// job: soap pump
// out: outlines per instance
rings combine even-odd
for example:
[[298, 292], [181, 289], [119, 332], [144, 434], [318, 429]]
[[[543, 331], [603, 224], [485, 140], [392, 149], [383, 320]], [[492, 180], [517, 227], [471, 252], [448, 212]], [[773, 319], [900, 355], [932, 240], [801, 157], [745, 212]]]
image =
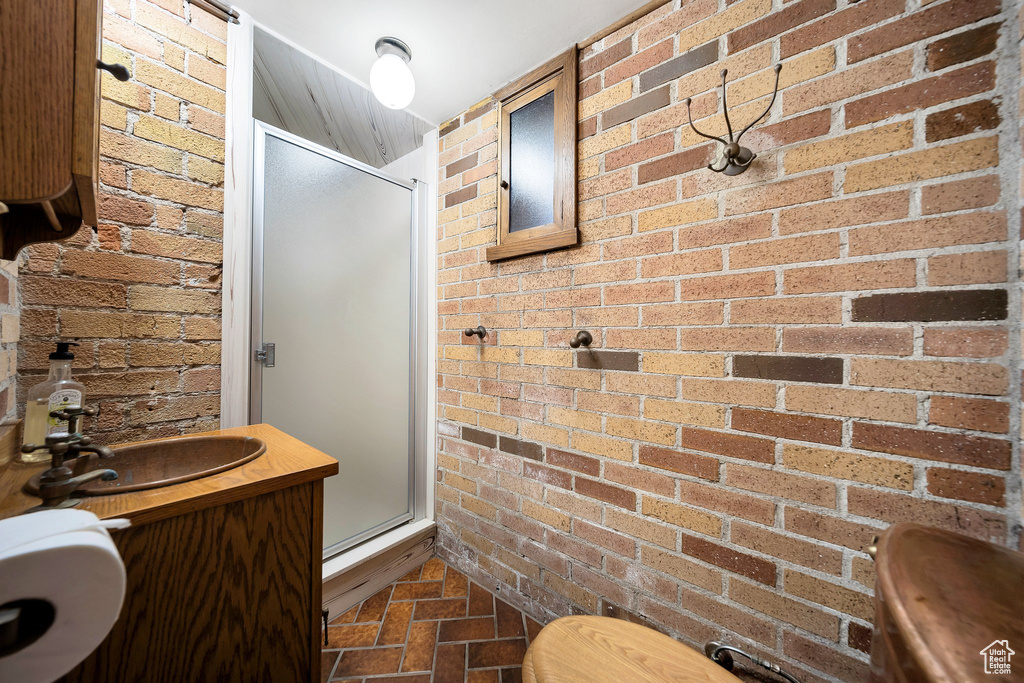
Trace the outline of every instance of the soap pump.
[[[28, 392], [22, 443], [43, 444], [47, 435], [68, 431], [68, 423], [50, 416], [51, 412], [64, 409], [83, 406], [85, 397], [85, 386], [72, 379], [71, 366], [75, 356], [70, 350], [70, 346], [79, 346], [73, 342], [57, 342], [55, 352], [49, 354], [50, 365], [49, 374], [46, 380], [31, 387]], [[36, 453], [23, 455], [22, 459], [26, 462], [44, 462], [50, 459], [49, 453], [41, 448]]]

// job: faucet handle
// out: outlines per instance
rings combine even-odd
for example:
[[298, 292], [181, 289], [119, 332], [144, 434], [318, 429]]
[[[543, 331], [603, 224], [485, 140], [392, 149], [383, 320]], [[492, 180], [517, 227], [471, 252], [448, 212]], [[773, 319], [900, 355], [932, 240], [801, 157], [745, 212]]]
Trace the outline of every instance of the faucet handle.
[[74, 417], [86, 416], [91, 417], [97, 415], [97, 410], [89, 407], [73, 406], [67, 406], [59, 410], [51, 411], [48, 416], [64, 421], [67, 421]]

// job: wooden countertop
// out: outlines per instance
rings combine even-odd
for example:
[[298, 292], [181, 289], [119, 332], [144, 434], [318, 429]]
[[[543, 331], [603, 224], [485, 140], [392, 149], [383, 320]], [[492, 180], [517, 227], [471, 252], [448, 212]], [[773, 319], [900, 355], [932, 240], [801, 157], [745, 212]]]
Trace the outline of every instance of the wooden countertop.
[[[101, 518], [130, 518], [135, 526], [153, 522], [186, 513], [232, 502], [324, 478], [338, 473], [338, 463], [335, 459], [267, 424], [256, 425], [206, 432], [200, 435], [241, 435], [262, 439], [267, 445], [266, 453], [238, 467], [206, 477], [170, 486], [115, 495], [82, 497], [76, 509], [90, 510]], [[0, 519], [17, 515], [38, 504], [41, 500], [22, 492], [22, 486], [34, 474], [47, 468], [48, 464], [28, 464], [10, 462], [0, 467]], [[116, 468], [116, 464], [112, 459], [110, 466]]]

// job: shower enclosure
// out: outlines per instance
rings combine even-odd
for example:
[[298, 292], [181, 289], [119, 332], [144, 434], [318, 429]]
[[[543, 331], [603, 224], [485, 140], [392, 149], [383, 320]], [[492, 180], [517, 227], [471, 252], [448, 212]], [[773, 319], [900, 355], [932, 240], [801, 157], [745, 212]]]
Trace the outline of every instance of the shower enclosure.
[[324, 481], [324, 555], [326, 559], [414, 518], [414, 451], [416, 447], [417, 283], [417, 183], [395, 179], [375, 168], [261, 122], [255, 122], [254, 148], [251, 336], [253, 351], [250, 378], [250, 423], [267, 422], [339, 460], [340, 474]]

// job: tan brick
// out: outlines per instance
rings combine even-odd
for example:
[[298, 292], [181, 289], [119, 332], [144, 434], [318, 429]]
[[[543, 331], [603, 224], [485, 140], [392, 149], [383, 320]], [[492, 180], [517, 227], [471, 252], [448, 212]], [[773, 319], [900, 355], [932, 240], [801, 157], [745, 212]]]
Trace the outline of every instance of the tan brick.
[[113, 313], [94, 311], [62, 310], [60, 314], [62, 334], [74, 338], [172, 338], [178, 336], [180, 328], [180, 318], [173, 316], [132, 314], [128, 313]]
[[746, 189], [733, 190], [725, 195], [725, 212], [727, 216], [766, 210], [828, 198], [832, 195], [833, 175], [831, 171], [790, 180], [786, 180]]
[[723, 526], [722, 519], [715, 515], [687, 506], [650, 497], [644, 496], [642, 502], [642, 511], [644, 515], [653, 517], [670, 524], [715, 537], [720, 537]]
[[742, 269], [812, 261], [825, 261], [838, 258], [840, 254], [840, 236], [834, 233], [829, 234], [810, 235], [785, 239], [778, 239], [735, 246], [729, 249], [729, 269]]
[[613, 86], [605, 88], [596, 95], [580, 100], [578, 107], [580, 120], [584, 119], [630, 99], [633, 93], [632, 80], [624, 80]]
[[847, 169], [844, 185], [845, 192], [850, 193], [898, 185], [997, 166], [999, 158], [997, 138], [993, 136], [940, 146], [931, 146], [924, 150], [891, 156], [887, 158], [854, 165]]
[[844, 328], [822, 327], [810, 327], [788, 328], [783, 330], [782, 350], [792, 352], [859, 354], [868, 355], [910, 355], [913, 351], [913, 332], [910, 328], [874, 327], [849, 326]]
[[809, 204], [786, 209], [779, 213], [779, 231], [782, 235], [858, 225], [882, 221], [894, 220], [907, 217], [909, 213], [909, 194], [906, 190], [861, 197]]
[[579, 158], [582, 160], [621, 146], [630, 142], [632, 133], [629, 125], [621, 125], [607, 132], [583, 140], [579, 145]]
[[867, 227], [849, 231], [849, 254], [855, 256], [885, 253], [899, 251], [1000, 241], [1006, 238], [1006, 215], [1002, 212], [977, 212], [946, 217], [927, 218], [915, 221]]
[[856, 358], [851, 360], [850, 379], [851, 384], [862, 386], [885, 387], [926, 391], [942, 391], [991, 395], [1004, 395], [1008, 388], [1008, 373], [1005, 367], [991, 363], [946, 362], [940, 361], [911, 361]]
[[725, 428], [725, 407], [696, 402], [664, 401], [653, 399], [646, 399], [644, 406], [644, 414], [646, 418], [674, 422], [681, 424], [720, 428]]
[[631, 460], [633, 451], [631, 444], [624, 441], [578, 432], [573, 432], [571, 438], [571, 444], [574, 449], [593, 454], [625, 461]]
[[984, 399], [936, 396], [930, 398], [929, 423], [944, 426], [963, 429], [969, 429], [997, 433], [1008, 433], [1009, 427], [1010, 404]]
[[812, 323], [837, 323], [842, 321], [842, 302], [840, 298], [824, 297], [801, 297], [794, 298], [760, 299], [733, 301], [730, 305], [730, 319], [732, 323], [747, 324]]
[[130, 305], [134, 310], [160, 311], [182, 313], [217, 313], [220, 309], [220, 293], [214, 292], [194, 291], [142, 285], [136, 285], [129, 288]]
[[132, 189], [142, 194], [183, 204], [212, 210], [221, 211], [223, 207], [223, 191], [218, 189], [212, 189], [190, 182], [155, 174], [140, 170], [135, 170], [131, 172], [132, 184]]
[[64, 254], [61, 264], [61, 271], [67, 274], [99, 279], [106, 279], [131, 282], [147, 282], [157, 284], [176, 284], [179, 279], [180, 266], [176, 263], [148, 258], [93, 252], [69, 251]]
[[862, 593], [792, 570], [787, 569], [784, 575], [785, 589], [788, 593], [831, 608], [843, 613], [868, 621], [872, 620], [874, 612], [872, 597], [866, 593]]
[[784, 156], [785, 169], [787, 173], [795, 173], [907, 149], [913, 145], [913, 121], [904, 121], [842, 136], [830, 137], [828, 139], [803, 145], [786, 152]]
[[914, 482], [914, 467], [908, 463], [865, 456], [859, 454], [828, 449], [810, 447], [794, 444], [783, 444], [783, 463], [788, 468], [815, 474], [904, 490], [912, 490]]
[[209, 137], [174, 124], [150, 116], [142, 115], [135, 124], [133, 129], [134, 135], [149, 140], [171, 147], [189, 152], [218, 161], [223, 162], [225, 157], [225, 147], [223, 141]]
[[791, 411], [848, 417], [856, 417], [914, 424], [917, 420], [917, 399], [911, 394], [891, 393], [799, 385], [786, 386], [785, 393], [786, 408]]
[[[178, 97], [187, 102], [197, 104], [220, 114], [225, 113], [225, 94], [211, 87], [185, 77], [173, 70], [144, 60], [138, 60], [133, 77], [140, 82]], [[129, 106], [134, 105], [116, 97], [109, 97]], [[148, 110], [148, 97], [146, 107], [134, 107]]]
[[734, 29], [749, 23], [770, 12], [772, 6], [770, 0], [743, 0], [680, 32], [677, 47], [678, 53], [682, 54], [694, 47], [701, 45]]
[[[834, 69], [836, 63], [835, 50], [831, 45], [787, 61], [786, 67], [779, 75], [779, 91], [783, 90], [829, 73]], [[730, 107], [769, 95], [774, 91], [775, 79], [774, 69], [767, 68], [739, 81], [734, 81], [727, 86]], [[764, 105], [758, 101], [754, 107], [760, 110]], [[758, 115], [750, 112], [751, 117]]]
[[668, 207], [641, 212], [638, 218], [638, 230], [642, 232], [651, 230], [697, 222], [718, 217], [718, 210], [717, 201], [713, 198], [703, 198], [692, 201], [679, 203]]
[[682, 397], [689, 400], [762, 407], [776, 407], [776, 389], [775, 384], [763, 382], [752, 382], [732, 380], [719, 381], [709, 380], [683, 380]]
[[171, 16], [145, 3], [141, 3], [136, 9], [135, 20], [139, 24], [188, 48], [193, 51], [210, 58], [222, 64], [226, 64], [226, 46], [224, 42], [213, 38], [191, 27], [181, 18]]
[[962, 327], [958, 328], [926, 328], [924, 332], [924, 341], [923, 348], [926, 356], [935, 356], [978, 358], [989, 358], [1003, 355], [1008, 348], [1008, 335], [1006, 329], [987, 327]]
[[683, 354], [645, 353], [643, 359], [643, 366], [644, 372], [653, 373], [708, 377], [721, 377], [725, 376], [724, 356], [709, 354]]
[[837, 642], [839, 633], [839, 618], [755, 585], [730, 577], [730, 598], [749, 607], [815, 634]]
[[913, 287], [916, 282], [916, 269], [913, 259], [858, 263], [854, 264], [799, 268], [787, 270], [784, 276], [784, 293], [789, 294], [853, 291], [909, 287]]

